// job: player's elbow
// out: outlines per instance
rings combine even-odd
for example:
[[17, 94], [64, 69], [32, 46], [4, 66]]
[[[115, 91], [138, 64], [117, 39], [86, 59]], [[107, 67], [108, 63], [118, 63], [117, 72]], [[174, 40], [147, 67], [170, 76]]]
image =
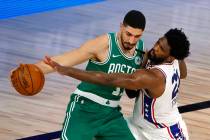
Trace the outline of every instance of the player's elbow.
[[187, 76], [187, 70], [186, 72], [182, 72], [180, 75], [180, 79], [185, 79]]

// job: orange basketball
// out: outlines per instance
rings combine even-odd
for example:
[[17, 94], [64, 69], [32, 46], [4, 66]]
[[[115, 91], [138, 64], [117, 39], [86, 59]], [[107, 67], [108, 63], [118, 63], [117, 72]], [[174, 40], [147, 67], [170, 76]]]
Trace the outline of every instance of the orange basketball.
[[16, 90], [16, 91], [22, 95], [28, 96], [32, 96], [40, 92], [42, 89], [44, 85], [45, 80], [43, 72], [35, 65], [33, 64], [21, 64], [17, 69], [13, 71], [10, 78], [11, 78], [11, 82], [13, 86]]

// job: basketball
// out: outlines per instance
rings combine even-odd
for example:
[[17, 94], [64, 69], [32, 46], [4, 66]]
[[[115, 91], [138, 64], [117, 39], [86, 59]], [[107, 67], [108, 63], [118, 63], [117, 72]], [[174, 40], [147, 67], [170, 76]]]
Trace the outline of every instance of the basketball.
[[21, 64], [18, 68], [13, 71], [10, 78], [11, 78], [11, 82], [13, 87], [14, 87], [16, 91], [22, 95], [28, 96], [32, 96], [40, 92], [42, 89], [44, 85], [45, 81], [44, 75], [43, 73], [36, 65], [32, 64]]

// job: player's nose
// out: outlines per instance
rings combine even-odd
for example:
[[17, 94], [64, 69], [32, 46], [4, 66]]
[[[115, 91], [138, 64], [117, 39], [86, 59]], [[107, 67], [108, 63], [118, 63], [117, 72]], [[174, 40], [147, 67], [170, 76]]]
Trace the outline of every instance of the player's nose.
[[129, 43], [131, 44], [135, 44], [135, 40], [136, 41], [134, 36], [131, 36], [129, 39]]

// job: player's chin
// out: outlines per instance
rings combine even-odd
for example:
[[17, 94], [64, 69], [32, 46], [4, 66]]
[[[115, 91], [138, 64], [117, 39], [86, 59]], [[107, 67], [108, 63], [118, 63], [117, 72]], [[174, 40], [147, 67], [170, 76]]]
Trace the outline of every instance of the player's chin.
[[135, 46], [127, 45], [123, 48], [126, 50], [130, 50]]

